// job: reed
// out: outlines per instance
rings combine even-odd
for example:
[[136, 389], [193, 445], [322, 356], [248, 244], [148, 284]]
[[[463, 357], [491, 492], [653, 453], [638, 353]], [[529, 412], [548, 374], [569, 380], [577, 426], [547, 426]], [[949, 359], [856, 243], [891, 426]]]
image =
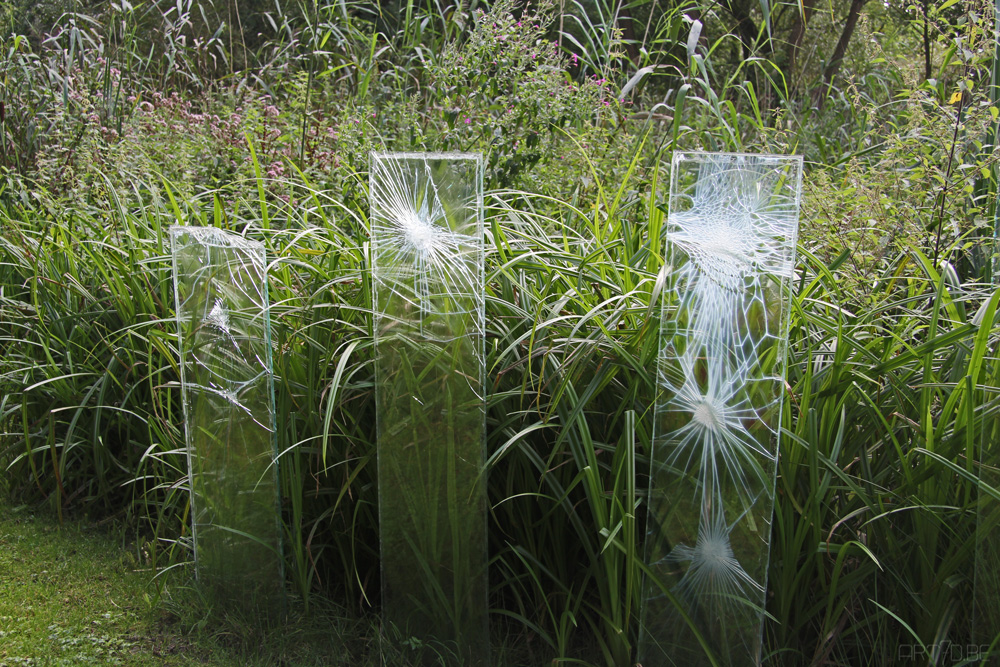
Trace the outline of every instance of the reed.
[[[222, 79], [197, 63], [208, 55], [184, 41], [156, 42], [151, 60], [141, 61], [144, 19], [124, 15], [140, 32], [114, 73], [96, 65], [108, 24], [79, 20], [46, 46], [15, 38], [3, 42], [4, 102], [18, 90], [27, 122], [4, 118], [0, 206], [0, 454], [7, 491], [21, 501], [121, 518], [143, 534], [158, 567], [188, 560], [188, 503], [167, 228], [176, 223], [224, 228], [263, 243], [268, 257], [282, 515], [289, 585], [301, 604], [314, 608], [331, 599], [364, 615], [380, 605], [372, 297], [367, 186], [368, 150], [482, 150], [486, 161], [485, 373], [491, 613], [498, 664], [628, 664], [636, 643], [641, 582], [660, 303], [665, 280], [664, 191], [670, 154], [678, 147], [803, 153], [807, 157], [799, 258], [795, 271], [768, 587], [765, 656], [767, 664], [903, 664], [899, 646], [911, 646], [924, 662], [972, 639], [966, 603], [971, 594], [978, 493], [990, 491], [980, 482], [977, 447], [998, 416], [996, 288], [980, 280], [974, 229], [987, 201], [965, 196], [965, 175], [994, 165], [976, 145], [990, 105], [969, 104], [962, 118], [969, 131], [951, 143], [956, 111], [935, 87], [920, 82], [896, 96], [906, 77], [870, 72], [856, 82], [857, 95], [833, 90], [822, 110], [769, 83], [785, 110], [763, 102], [754, 80], [780, 81], [772, 62], [755, 58], [730, 69], [722, 56], [736, 46], [733, 35], [702, 36], [676, 14], [651, 20], [647, 75], [630, 59], [619, 59], [611, 81], [577, 80], [570, 53], [532, 50], [555, 20], [517, 33], [516, 17], [413, 2], [400, 5], [416, 18], [398, 28], [345, 2], [283, 16], [275, 33]], [[947, 221], [935, 262], [928, 213], [941, 196]], [[508, 82], [489, 69], [503, 36], [510, 53]], [[610, 42], [595, 43], [588, 59], [601, 68]], [[68, 76], [64, 56], [72, 47], [77, 67]], [[105, 107], [88, 121], [100, 89]], [[161, 69], [169, 53], [182, 68]], [[957, 168], [944, 168], [953, 143]]]

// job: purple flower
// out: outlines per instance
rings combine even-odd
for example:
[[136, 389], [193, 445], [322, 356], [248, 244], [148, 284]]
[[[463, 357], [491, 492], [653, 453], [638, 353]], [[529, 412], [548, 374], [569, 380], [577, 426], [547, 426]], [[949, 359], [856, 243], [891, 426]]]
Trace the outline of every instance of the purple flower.
[[284, 172], [283, 164], [279, 161], [274, 161], [268, 168], [267, 173], [267, 177], [272, 179], [276, 179], [282, 176]]

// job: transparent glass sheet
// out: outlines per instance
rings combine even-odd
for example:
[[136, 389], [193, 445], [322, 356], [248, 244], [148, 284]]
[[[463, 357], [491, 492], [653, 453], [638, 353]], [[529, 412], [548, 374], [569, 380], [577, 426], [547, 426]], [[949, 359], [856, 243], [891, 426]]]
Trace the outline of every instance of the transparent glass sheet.
[[674, 153], [668, 214], [668, 272], [662, 312], [658, 374], [660, 393], [656, 402], [645, 558], [654, 576], [646, 576], [640, 631], [639, 661], [644, 667], [709, 665], [705, 646], [725, 665], [759, 665], [774, 486], [787, 328], [788, 290], [794, 266], [802, 166], [801, 157], [728, 154]]
[[[991, 646], [1000, 646], [1000, 501], [984, 490], [980, 488], [978, 500], [973, 611], [973, 643], [968, 649], [966, 657], [985, 657]], [[988, 412], [984, 417], [979, 471], [981, 482], [994, 489], [1000, 488], [1000, 419]], [[992, 377], [997, 378], [996, 366], [1000, 361], [996, 356], [987, 355], [983, 369], [993, 369]], [[996, 397], [992, 390], [982, 391], [984, 402], [996, 401]], [[995, 656], [988, 664], [1000, 664], [1000, 656]], [[985, 320], [980, 326], [991, 326]], [[996, 380], [988, 380], [988, 385]]]
[[485, 421], [484, 384], [484, 244], [481, 155], [475, 154], [376, 154], [372, 156], [370, 189], [372, 274], [375, 318], [377, 431], [383, 607], [388, 636], [433, 640], [416, 662], [433, 661], [441, 654], [449, 665], [486, 665], [488, 658], [486, 491], [484, 476]]
[[275, 457], [273, 385], [264, 246], [215, 228], [174, 226], [170, 230], [179, 343], [186, 442], [190, 474], [192, 526], [198, 581], [217, 603], [279, 614], [284, 605], [279, 502]]

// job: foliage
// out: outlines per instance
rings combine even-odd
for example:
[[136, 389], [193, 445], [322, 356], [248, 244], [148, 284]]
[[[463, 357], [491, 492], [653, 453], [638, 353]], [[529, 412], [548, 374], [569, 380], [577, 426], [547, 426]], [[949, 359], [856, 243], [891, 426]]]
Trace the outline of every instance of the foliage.
[[826, 87], [821, 53], [833, 51], [829, 28], [844, 8], [816, 9], [792, 72], [776, 46], [791, 29], [798, 7], [771, 5], [771, 34], [757, 12], [758, 41], [738, 32], [725, 8], [581, 2], [571, 27], [555, 7], [384, 2], [380, 16], [352, 2], [275, 7], [260, 38], [243, 40], [231, 23], [206, 33], [226, 3], [154, 3], [59, 15], [53, 25], [3, 37], [0, 80], [0, 449], [8, 492], [23, 501], [120, 517], [142, 532], [155, 567], [184, 561], [188, 519], [169, 259], [163, 236], [171, 223], [219, 226], [265, 242], [270, 262], [284, 521], [291, 586], [309, 609], [333, 600], [363, 613], [379, 605], [371, 293], [368, 271], [368, 154], [370, 150], [481, 150], [487, 158], [487, 380], [492, 620], [512, 662], [542, 664], [552, 659], [626, 665], [635, 643], [653, 400], [669, 153], [676, 148], [805, 153], [807, 170], [773, 534], [765, 655], [769, 664], [900, 664], [903, 643], [930, 653], [972, 642], [964, 604], [971, 592], [979, 437], [996, 423], [998, 323], [981, 238], [996, 206], [996, 106], [984, 79], [995, 59], [992, 8], [968, 2], [935, 11], [929, 24], [934, 70], [927, 81], [907, 49], [924, 41], [921, 21], [869, 6], [838, 73]]

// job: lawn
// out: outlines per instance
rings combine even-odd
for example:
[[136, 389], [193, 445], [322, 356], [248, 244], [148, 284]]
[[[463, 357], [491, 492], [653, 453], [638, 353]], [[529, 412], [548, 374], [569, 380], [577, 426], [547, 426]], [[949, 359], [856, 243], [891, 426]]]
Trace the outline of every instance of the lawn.
[[120, 527], [97, 525], [82, 518], [67, 518], [62, 524], [45, 510], [0, 504], [0, 667], [48, 667], [85, 665], [147, 667], [278, 665], [373, 665], [362, 641], [348, 647], [343, 637], [348, 630], [357, 636], [366, 623], [320, 612], [308, 621], [293, 613], [288, 621], [276, 627], [260, 627], [257, 622], [231, 615], [212, 619], [182, 572], [173, 577], [183, 585], [152, 584], [153, 570], [143, 562], [144, 546], [122, 541]]
[[[378, 297], [372, 281], [379, 220], [370, 207], [373, 153], [470, 152], [483, 156], [483, 323], [489, 622], [496, 663], [622, 667], [636, 661], [643, 607], [652, 472], [658, 464], [656, 407], [685, 387], [657, 370], [662, 342], [674, 333], [677, 219], [671, 219], [671, 164], [680, 153], [721, 152], [803, 156], [797, 252], [774, 285], [775, 302], [787, 303], [787, 342], [762, 347], [761, 368], [781, 368], [774, 398], [773, 506], [752, 519], [770, 553], [755, 576], [766, 605], [759, 644], [749, 648], [768, 667], [946, 664], [959, 647], [1000, 645], [1000, 580], [1000, 483], [1000, 291], [997, 284], [1000, 160], [1000, 49], [996, 0], [715, 2], [704, 0], [463, 0], [174, 1], [10, 0], [0, 10], [0, 497], [0, 664], [403, 665], [421, 639], [402, 635], [380, 647], [383, 560], [378, 393]], [[211, 606], [191, 584], [191, 505], [169, 227], [214, 227], [261, 244], [266, 251], [285, 585], [292, 599], [288, 620], [274, 626]], [[747, 412], [736, 426], [763, 430], [765, 421]]]

